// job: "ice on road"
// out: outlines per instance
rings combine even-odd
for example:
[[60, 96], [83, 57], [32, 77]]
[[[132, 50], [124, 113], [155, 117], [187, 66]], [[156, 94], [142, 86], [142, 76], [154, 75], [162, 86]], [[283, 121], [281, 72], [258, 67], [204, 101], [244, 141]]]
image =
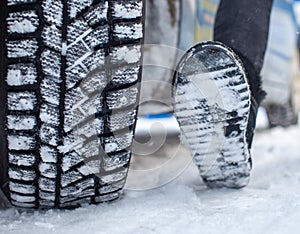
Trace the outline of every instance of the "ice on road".
[[0, 233], [62, 233], [66, 234], [93, 233], [198, 233], [244, 233], [299, 233], [300, 223], [300, 129], [298, 126], [285, 129], [279, 128], [258, 132], [254, 141], [253, 154], [253, 164], [252, 177], [249, 186], [241, 190], [231, 190], [227, 189], [215, 190], [207, 189], [199, 178], [197, 169], [192, 164], [176, 179], [164, 186], [155, 189], [142, 191], [126, 191], [124, 198], [114, 203], [94, 206], [88, 206], [74, 210], [55, 210], [43, 212], [23, 213], [14, 208], [0, 211]]

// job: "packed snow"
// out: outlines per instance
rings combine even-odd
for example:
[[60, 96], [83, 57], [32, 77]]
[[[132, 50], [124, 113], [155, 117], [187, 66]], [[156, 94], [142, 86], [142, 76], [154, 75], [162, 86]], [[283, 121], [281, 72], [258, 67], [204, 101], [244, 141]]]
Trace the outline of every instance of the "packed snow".
[[[252, 176], [249, 186], [241, 190], [219, 189], [213, 190], [207, 188], [199, 178], [197, 170], [190, 160], [187, 151], [179, 156], [189, 165], [181, 168], [171, 182], [164, 184], [164, 176], [155, 173], [151, 170], [145, 173], [149, 180], [153, 179], [160, 186], [149, 190], [126, 190], [124, 196], [121, 200], [108, 204], [92, 205], [72, 210], [57, 210], [24, 212], [14, 208], [0, 210], [0, 233], [54, 233], [103, 233], [232, 233], [298, 233], [300, 214], [300, 147], [299, 143], [300, 133], [300, 128], [296, 126], [287, 129], [277, 128], [270, 130], [259, 130], [256, 135], [253, 148], [253, 156], [254, 166], [252, 172]], [[136, 181], [140, 181], [147, 178], [133, 177], [135, 168], [139, 167], [139, 160], [133, 160], [127, 183], [127, 188]]]

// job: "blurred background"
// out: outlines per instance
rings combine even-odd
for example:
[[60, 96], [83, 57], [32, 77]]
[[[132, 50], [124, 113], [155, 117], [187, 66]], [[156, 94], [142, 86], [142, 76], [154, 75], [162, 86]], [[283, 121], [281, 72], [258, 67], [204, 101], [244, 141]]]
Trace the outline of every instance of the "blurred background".
[[[139, 190], [158, 187], [167, 183], [177, 177], [191, 162], [190, 152], [180, 142], [180, 136], [179, 127], [173, 115], [171, 92], [172, 92], [172, 79], [174, 70], [179, 59], [190, 47], [202, 41], [211, 40], [214, 22], [219, 0], [146, 0], [146, 31], [143, 78], [141, 96], [141, 102], [136, 130], [135, 141], [133, 145], [133, 154], [131, 166], [127, 182], [127, 188]], [[284, 0], [274, 0], [271, 18], [268, 46], [262, 71], [263, 83], [263, 88], [267, 91], [268, 95], [258, 113], [257, 131], [264, 130], [275, 127], [286, 128], [297, 124], [300, 100], [299, 49], [300, 1]], [[272, 144], [270, 138], [270, 142], [263, 142], [267, 145]]]
[[[212, 40], [213, 27], [216, 13], [220, 0], [146, 0], [146, 31], [143, 81], [142, 88], [139, 124], [137, 125], [138, 134], [144, 132], [151, 127], [153, 121], [167, 123], [166, 128], [171, 131], [169, 124], [174, 122], [172, 114], [171, 88], [173, 72], [180, 57], [184, 52], [194, 45], [202, 41]], [[268, 94], [261, 108], [259, 126], [264, 127], [288, 126], [297, 124], [300, 105], [299, 49], [300, 1], [288, 0], [274, 0], [273, 10], [272, 11], [268, 46], [262, 71], [263, 85]], [[170, 123], [166, 121], [170, 117]], [[168, 116], [163, 114], [168, 112]]]

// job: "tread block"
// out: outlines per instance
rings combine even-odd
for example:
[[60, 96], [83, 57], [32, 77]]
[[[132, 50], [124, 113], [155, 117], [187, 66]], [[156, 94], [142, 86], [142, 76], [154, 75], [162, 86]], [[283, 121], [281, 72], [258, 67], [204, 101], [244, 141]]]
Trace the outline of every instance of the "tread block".
[[42, 177], [40, 177], [39, 180], [39, 189], [43, 191], [48, 192], [55, 193], [56, 191], [56, 184], [55, 180], [53, 180], [48, 178]]
[[60, 95], [60, 84], [56, 81], [46, 76], [42, 81], [40, 87], [41, 97], [42, 95], [43, 100], [54, 105], [59, 105]]
[[105, 170], [106, 171], [110, 171], [115, 170], [121, 167], [123, 167], [129, 163], [131, 155], [131, 153], [126, 151], [124, 152], [114, 154], [106, 155], [103, 160], [103, 167]]
[[8, 66], [7, 77], [7, 84], [10, 86], [19, 86], [35, 84], [37, 81], [37, 70], [34, 64], [25, 64], [19, 63], [21, 64], [13, 64]]
[[135, 121], [136, 115], [136, 111], [134, 110], [132, 111], [124, 111], [126, 112], [117, 111], [113, 112], [113, 113], [108, 120], [108, 124], [110, 131], [114, 132], [114, 131], [118, 130], [123, 129], [130, 126], [134, 124], [136, 120]]
[[58, 126], [60, 122], [59, 117], [59, 111], [57, 107], [57, 106], [52, 105], [47, 103], [43, 103], [41, 106], [40, 111], [40, 117], [41, 121], [47, 124], [54, 126]]
[[[83, 103], [87, 101], [88, 101], [88, 96], [84, 93], [82, 92], [81, 87], [76, 88], [69, 91], [65, 94], [65, 110], [68, 111], [74, 109], [74, 106], [76, 104], [75, 108], [80, 106]], [[80, 103], [78, 104], [76, 103]]]
[[10, 196], [12, 200], [23, 203], [31, 203], [35, 202], [36, 198], [34, 196], [22, 195], [17, 194], [13, 192], [11, 192]]
[[43, 70], [46, 76], [47, 75], [52, 76], [58, 78], [60, 78], [61, 72], [61, 56], [57, 53], [48, 49], [46, 49], [42, 52], [41, 57], [41, 61]]
[[52, 202], [48, 200], [46, 200], [40, 199], [39, 202], [39, 206], [42, 208], [47, 208], [45, 209], [50, 208], [56, 207], [55, 206], [55, 202], [54, 201]]
[[116, 183], [105, 185], [98, 189], [99, 193], [102, 194], [106, 194], [115, 192], [122, 189], [123, 188], [125, 184], [125, 180], [123, 180], [121, 181]]
[[47, 200], [43, 202], [49, 201], [47, 202], [54, 202], [55, 200], [55, 193], [47, 192], [43, 191], [39, 191], [39, 197], [44, 200]]
[[45, 177], [47, 178], [54, 179], [57, 177], [57, 165], [49, 163], [40, 163], [39, 168], [40, 174]]
[[115, 200], [119, 198], [121, 194], [120, 190], [119, 192], [112, 193], [105, 195], [95, 197], [95, 201], [96, 203], [100, 203], [107, 202]]
[[82, 147], [83, 147], [84, 142], [87, 141], [86, 137], [84, 136], [78, 135], [73, 133], [73, 130], [72, 132], [67, 135], [67, 136], [63, 138], [63, 146], [60, 146], [60, 150], [65, 153], [70, 152], [74, 150], [76, 151], [78, 149]]
[[77, 198], [82, 196], [82, 192], [85, 190], [90, 189], [89, 192], [90, 193], [91, 191], [94, 196], [94, 179], [92, 178], [90, 178], [79, 182], [74, 185], [66, 187], [61, 189], [61, 196], [63, 197], [72, 196]]
[[36, 118], [35, 116], [17, 115], [8, 115], [7, 118], [7, 125], [8, 129], [15, 130], [33, 130], [36, 126], [37, 123]]
[[125, 179], [125, 178], [127, 174], [128, 169], [126, 167], [125, 169], [119, 172], [116, 172], [108, 175], [102, 176], [100, 178], [102, 184], [108, 184], [113, 183], [119, 181], [123, 179]]
[[61, 176], [61, 183], [62, 187], [65, 187], [83, 178], [81, 174], [79, 172], [75, 171], [68, 171], [70, 172], [63, 173]]
[[52, 148], [51, 148], [48, 146], [43, 146], [43, 144], [40, 148], [40, 156], [43, 162], [48, 163], [57, 163], [57, 157], [58, 153], [56, 149]]
[[12, 134], [14, 135], [8, 135], [7, 140], [8, 138], [8, 146], [9, 150], [34, 150], [36, 146], [36, 142], [35, 137], [31, 136], [21, 135]]
[[11, 199], [11, 204], [14, 206], [24, 208], [35, 208], [36, 206], [35, 202], [33, 203], [28, 203], [20, 202], [12, 200]]
[[85, 94], [86, 95], [90, 96], [90, 94], [91, 94], [97, 91], [97, 92], [102, 93], [102, 92], [106, 86], [107, 82], [107, 78], [105, 72], [106, 71], [99, 71], [95, 70], [87, 75], [85, 79], [81, 81], [80, 87]]
[[100, 49], [86, 57], [82, 62], [82, 63], [85, 67], [88, 70], [86, 71], [91, 71], [101, 66], [104, 66], [105, 64], [105, 51], [104, 49]]
[[96, 174], [100, 173], [100, 165], [101, 161], [99, 160], [94, 160], [92, 161], [86, 162], [85, 164], [78, 168], [78, 170], [82, 175], [87, 176], [92, 174]]
[[14, 168], [10, 167], [8, 173], [10, 178], [13, 179], [20, 181], [34, 181], [36, 174], [34, 170], [26, 169], [28, 170], [18, 168]]
[[109, 108], [110, 109], [115, 109], [127, 107], [127, 106], [135, 104], [137, 101], [138, 89], [135, 85], [135, 87], [133, 87], [117, 91], [107, 93], [107, 104]]
[[35, 11], [23, 11], [21, 12], [17, 12], [9, 13], [7, 19], [7, 30], [9, 34], [14, 33], [24, 34], [25, 33], [32, 33], [36, 31], [39, 25], [39, 20], [38, 16]]
[[[95, 174], [95, 175], [100, 173], [101, 171], [100, 166], [101, 160], [91, 160], [93, 161], [89, 161], [85, 163], [89, 170], [90, 170], [90, 174]], [[99, 157], [98, 157], [99, 159], [101, 158]]]
[[68, 13], [70, 18], [72, 18], [76, 17], [78, 13], [79, 13], [84, 9], [91, 6], [93, 2], [93, 0], [84, 0], [80, 1], [74, 0], [69, 0], [68, 3]]
[[8, 109], [11, 110], [25, 111], [30, 110], [34, 110], [35, 107], [37, 103], [37, 98], [34, 92], [27, 92], [17, 93], [9, 92], [7, 95], [7, 99]]
[[34, 165], [36, 160], [35, 157], [37, 157], [33, 154], [23, 154], [13, 153], [9, 153], [8, 159], [9, 157], [9, 163], [10, 163], [17, 166], [32, 166]]
[[96, 118], [92, 120], [91, 120], [77, 128], [77, 127], [74, 128], [72, 132], [72, 135], [77, 136], [83, 136], [87, 138], [91, 138], [92, 136], [96, 136], [103, 133], [104, 131], [104, 123], [103, 119]]
[[131, 145], [133, 136], [133, 134], [132, 132], [128, 132], [128, 133], [115, 135], [110, 137], [104, 138], [104, 149], [106, 153], [110, 153], [115, 151], [119, 151], [123, 150], [127, 148]]
[[82, 80], [86, 77], [87, 73], [86, 69], [82, 66], [84, 65], [80, 65], [66, 69], [66, 86], [68, 90], [72, 89], [78, 82]]
[[102, 20], [105, 20], [107, 17], [108, 5], [108, 1], [103, 2], [105, 3], [100, 3], [94, 7], [94, 8], [84, 15], [85, 20], [87, 21], [90, 26], [93, 26], [98, 23]]
[[83, 38], [84, 43], [91, 49], [95, 48], [94, 47], [99, 45], [108, 43], [109, 39], [108, 30], [109, 29], [108, 25], [104, 25], [106, 26], [101, 26], [95, 29], [89, 34]]
[[[69, 197], [65, 198], [61, 198], [60, 203], [61, 201], [60, 208], [66, 208], [64, 207], [71, 208], [69, 207], [75, 208], [81, 205], [82, 204], [87, 204], [91, 203], [91, 199], [90, 197], [86, 197], [81, 199], [78, 199], [78, 197]], [[90, 196], [94, 195], [92, 193], [93, 190], [91, 189], [86, 191], [83, 192], [83, 193], [88, 195], [85, 196]]]
[[56, 25], [56, 26], [60, 27], [62, 26], [63, 18], [63, 5], [61, 1], [53, 0], [45, 0], [42, 2], [42, 6], [44, 19], [47, 23]]
[[9, 6], [16, 5], [27, 4], [34, 3], [38, 0], [7, 0], [8, 7]]
[[138, 79], [138, 75], [140, 70], [140, 66], [136, 65], [137, 66], [126, 66], [122, 68], [118, 69], [112, 70], [112, 80], [110, 81], [113, 86], [119, 86], [132, 83], [137, 81]]
[[51, 48], [59, 52], [61, 51], [62, 47], [62, 33], [60, 29], [58, 29], [55, 25], [51, 25], [49, 26], [45, 26], [43, 29], [41, 37], [42, 37], [43, 41], [44, 44], [50, 48]]
[[87, 23], [82, 17], [81, 19], [77, 20], [69, 25], [67, 27], [68, 34], [67, 35], [67, 40], [68, 44], [70, 44], [76, 41], [76, 42], [80, 40], [82, 38], [81, 36], [89, 33], [93, 31], [92, 30]]
[[82, 59], [82, 57], [87, 56], [90, 54], [91, 54], [91, 50], [81, 41], [77, 41], [77, 42], [72, 45], [72, 46], [68, 48], [67, 55], [67, 65], [70, 66], [71, 66], [76, 63], [80, 63]]
[[[91, 118], [95, 118], [95, 114], [101, 112], [102, 110], [102, 105], [101, 101], [102, 99], [101, 94], [96, 94], [95, 96], [91, 97], [85, 97], [82, 101], [78, 100], [78, 103], [74, 104], [73, 106], [73, 110], [67, 111], [65, 111], [65, 127], [64, 127], [66, 131], [70, 131], [72, 129], [77, 125], [81, 123], [85, 123], [91, 119]], [[66, 99], [67, 104], [70, 108], [70, 102], [72, 102], [72, 96], [70, 96], [70, 100], [67, 96]], [[101, 124], [101, 122], [94, 122], [97, 124]]]
[[36, 190], [35, 186], [33, 185], [23, 184], [10, 181], [9, 183], [9, 187], [11, 191], [21, 194], [34, 194]]
[[65, 172], [70, 169], [70, 168], [75, 166], [83, 161], [83, 159], [77, 152], [73, 151], [69, 153], [67, 153], [65, 154], [62, 160], [62, 168], [63, 172]]
[[88, 159], [95, 156], [99, 156], [101, 151], [100, 150], [100, 139], [96, 139], [98, 140], [92, 140], [77, 149], [76, 150], [83, 159]]
[[35, 40], [37, 39], [22, 39], [24, 40], [8, 41], [6, 45], [7, 47], [7, 57], [10, 58], [35, 58], [38, 48], [38, 42]]
[[115, 24], [114, 27], [113, 31], [113, 35], [117, 41], [120, 40], [120, 41], [125, 40], [134, 40], [141, 39], [143, 36], [143, 27], [142, 23], [133, 23], [129, 22], [131, 23], [123, 23]]
[[133, 0], [122, 0], [120, 1], [112, 1], [112, 16], [115, 18], [132, 19], [137, 18], [142, 16], [142, 12], [143, 6], [142, 0], [137, 0], [139, 1]]

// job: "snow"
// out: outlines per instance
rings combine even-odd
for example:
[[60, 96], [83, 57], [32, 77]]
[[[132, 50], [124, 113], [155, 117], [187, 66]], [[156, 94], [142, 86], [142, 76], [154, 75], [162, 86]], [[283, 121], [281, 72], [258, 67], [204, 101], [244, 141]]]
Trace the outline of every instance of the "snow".
[[41, 146], [40, 151], [40, 155], [43, 162], [52, 163], [56, 163], [57, 161], [57, 152], [53, 149], [47, 146]]
[[35, 162], [35, 155], [31, 154], [20, 154], [10, 153], [8, 159], [9, 157], [9, 163], [14, 164], [12, 165], [25, 166], [33, 166]]
[[[21, 64], [22, 65], [13, 65], [9, 66], [7, 74], [7, 84], [10, 86], [17, 86], [36, 83], [36, 69], [30, 66]], [[22, 74], [22, 71], [25, 71], [25, 74]]]
[[23, 33], [30, 33], [35, 31], [36, 29], [36, 28], [32, 23], [32, 22], [26, 19], [23, 19], [23, 20], [19, 22], [15, 22], [9, 26], [9, 30], [12, 32]]
[[[278, 128], [271, 130], [259, 131], [256, 135], [253, 152], [254, 167], [252, 171], [252, 176], [249, 186], [241, 190], [231, 190], [225, 189], [215, 190], [207, 189], [198, 177], [198, 171], [192, 164], [186, 168], [182, 174], [170, 183], [158, 188], [140, 191], [126, 190], [125, 195], [121, 200], [108, 204], [92, 205], [72, 210], [51, 210], [44, 212], [37, 211], [25, 213], [13, 208], [0, 211], [0, 233], [54, 233], [94, 233], [188, 233], [290, 233], [297, 233], [299, 229], [300, 209], [300, 164], [299, 147], [300, 129], [298, 126], [286, 129]], [[158, 179], [150, 172], [148, 176], [154, 180]], [[138, 180], [143, 178], [134, 178]]]
[[130, 47], [128, 46], [124, 46], [120, 48], [119, 48], [113, 52], [115, 52], [115, 54], [113, 54], [113, 58], [115, 57], [119, 60], [121, 61], [122, 60], [126, 61], [128, 63], [134, 63], [138, 62], [141, 56], [140, 46], [134, 46]]
[[35, 139], [34, 137], [18, 135], [8, 135], [8, 148], [11, 150], [32, 150], [34, 147], [35, 143]]
[[18, 116], [10, 115], [8, 116], [7, 117], [7, 126], [9, 129], [22, 130], [29, 130], [34, 128], [36, 124], [36, 120], [34, 116]]

